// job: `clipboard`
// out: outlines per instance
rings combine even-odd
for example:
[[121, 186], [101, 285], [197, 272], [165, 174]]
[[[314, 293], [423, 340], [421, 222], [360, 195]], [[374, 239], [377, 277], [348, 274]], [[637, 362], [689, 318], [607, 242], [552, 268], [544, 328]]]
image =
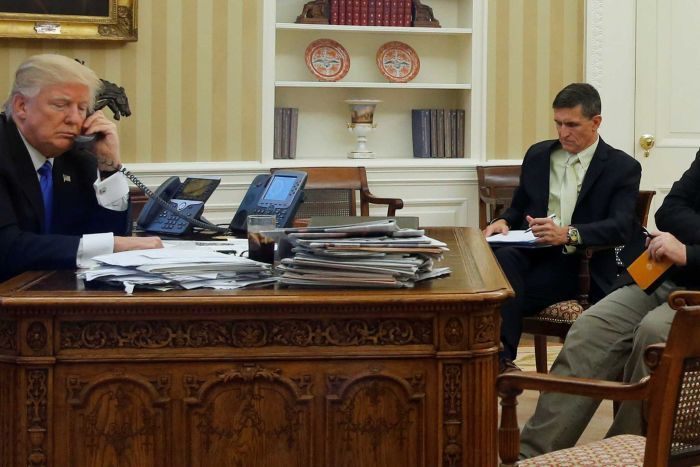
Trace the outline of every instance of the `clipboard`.
[[645, 249], [639, 257], [627, 267], [627, 271], [641, 289], [650, 294], [664, 281], [668, 270], [673, 265], [672, 261], [666, 258], [660, 261], [654, 261]]

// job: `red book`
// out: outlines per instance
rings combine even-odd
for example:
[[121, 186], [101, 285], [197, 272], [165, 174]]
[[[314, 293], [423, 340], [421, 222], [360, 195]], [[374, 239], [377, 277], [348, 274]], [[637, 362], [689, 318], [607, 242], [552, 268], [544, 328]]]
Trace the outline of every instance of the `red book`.
[[391, 24], [391, 8], [392, 0], [384, 0], [384, 20], [383, 25], [386, 26], [390, 26]]
[[391, 0], [390, 26], [401, 26], [403, 19], [403, 0]]
[[346, 22], [345, 15], [345, 5], [347, 2], [347, 0], [337, 0], [338, 2], [338, 24], [349, 24]]
[[360, 17], [360, 25], [365, 26], [369, 25], [368, 24], [369, 12], [369, 4], [368, 0], [361, 0]]
[[384, 2], [387, 0], [374, 0], [375, 4], [375, 25], [380, 26], [384, 26]]
[[360, 25], [361, 9], [361, 0], [352, 0], [353, 2], [352, 17], [352, 25]]
[[376, 21], [376, 0], [369, 0], [368, 26], [374, 26], [377, 24]]
[[405, 5], [404, 10], [404, 17], [403, 26], [410, 27], [412, 24], [412, 0], [404, 0]]
[[331, 0], [331, 11], [330, 24], [336, 25], [340, 24], [339, 21], [339, 4], [340, 0]]

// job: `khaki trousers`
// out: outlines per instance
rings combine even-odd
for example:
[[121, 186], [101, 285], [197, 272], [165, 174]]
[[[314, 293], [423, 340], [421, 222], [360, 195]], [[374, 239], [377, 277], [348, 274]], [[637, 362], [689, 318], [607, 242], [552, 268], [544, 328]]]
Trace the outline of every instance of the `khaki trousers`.
[[[625, 382], [636, 382], [650, 373], [642, 358], [647, 345], [665, 342], [675, 312], [666, 302], [671, 291], [678, 288], [670, 281], [665, 281], [652, 295], [648, 295], [636, 285], [626, 286], [616, 290], [591, 307], [578, 318], [569, 331], [562, 349], [551, 369], [552, 374], [615, 381], [622, 375]], [[550, 393], [542, 393], [539, 398], [535, 413], [526, 424], [521, 435], [520, 455], [522, 459], [574, 446], [601, 402], [587, 397]], [[642, 418], [641, 401], [628, 401], [621, 404], [607, 436], [622, 434], [642, 434]]]

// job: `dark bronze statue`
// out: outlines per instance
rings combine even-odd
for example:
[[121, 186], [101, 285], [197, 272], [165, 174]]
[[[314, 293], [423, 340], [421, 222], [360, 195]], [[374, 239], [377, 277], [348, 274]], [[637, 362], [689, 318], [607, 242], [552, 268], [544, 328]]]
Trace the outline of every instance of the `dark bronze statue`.
[[[124, 88], [106, 80], [100, 79], [102, 86], [95, 99], [95, 103], [94, 110], [99, 110], [105, 107], [107, 107], [113, 112], [115, 120], [120, 120], [122, 115], [126, 117], [131, 115], [128, 98], [126, 95]], [[75, 60], [80, 64], [85, 65], [85, 62], [76, 58]]]
[[101, 79], [103, 85], [102, 88], [96, 97], [95, 106], [95, 110], [99, 110], [107, 106], [114, 114], [114, 119], [119, 121], [122, 114], [126, 117], [131, 115], [128, 98], [126, 95], [124, 88], [108, 81]]
[[296, 23], [317, 24], [329, 24], [328, 11], [328, 0], [313, 0], [304, 4], [302, 12], [296, 19]]
[[441, 27], [439, 21], [435, 17], [432, 8], [429, 6], [421, 3], [421, 0], [414, 0], [414, 19], [413, 26], [418, 27]]

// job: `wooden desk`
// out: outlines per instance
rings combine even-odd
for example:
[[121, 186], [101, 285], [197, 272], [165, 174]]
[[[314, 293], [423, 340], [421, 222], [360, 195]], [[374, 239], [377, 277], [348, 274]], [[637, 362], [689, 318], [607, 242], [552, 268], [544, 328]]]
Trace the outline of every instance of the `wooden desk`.
[[71, 271], [25, 274], [0, 285], [0, 462], [2, 466], [138, 467], [301, 466], [496, 466], [497, 400], [494, 388], [499, 338], [499, 303], [513, 294], [478, 229], [431, 229], [428, 234], [447, 242], [451, 250], [442, 262], [452, 267], [453, 275], [401, 290], [321, 290], [277, 288], [219, 292], [215, 291], [141, 292], [129, 296], [118, 290], [87, 290]]

